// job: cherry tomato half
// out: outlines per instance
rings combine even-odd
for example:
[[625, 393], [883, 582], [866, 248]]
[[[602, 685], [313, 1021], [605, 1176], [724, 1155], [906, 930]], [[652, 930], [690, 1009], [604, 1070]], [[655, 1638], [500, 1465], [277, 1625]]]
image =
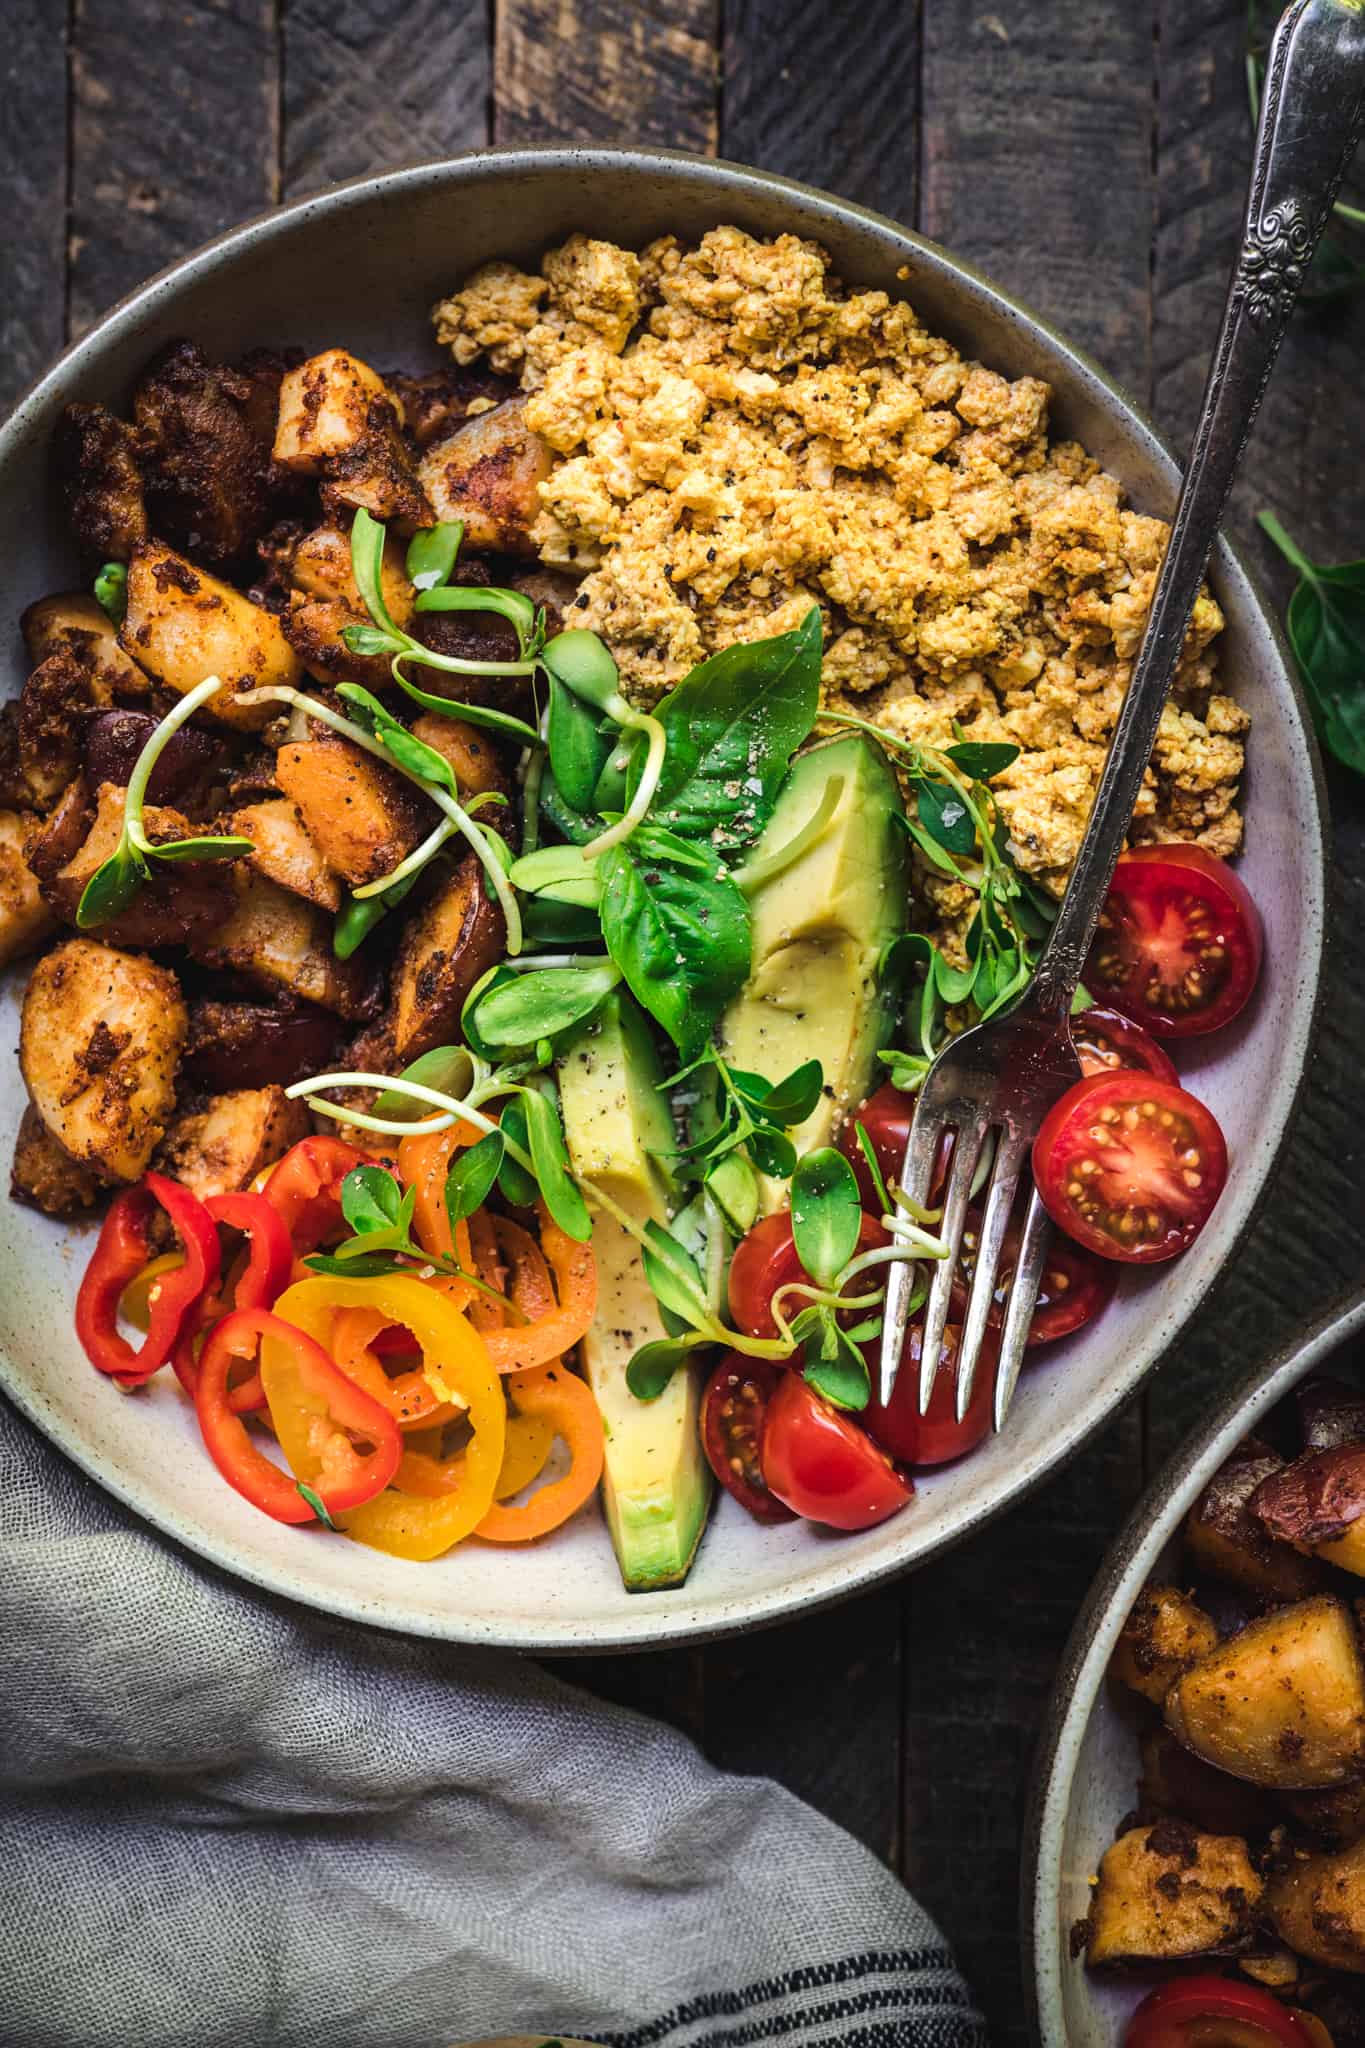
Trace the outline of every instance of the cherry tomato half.
[[1264, 942], [1259, 914], [1244, 884], [1227, 864], [1201, 847], [1182, 843], [1136, 847], [1120, 856], [1083, 977], [1087, 989], [1159, 1037], [1179, 1037], [1207, 1033], [1228, 1022], [1245, 1004], [1256, 984]]
[[1177, 1070], [1168, 1056], [1143, 1028], [1119, 1011], [1096, 1004], [1071, 1019], [1071, 1037], [1084, 1075], [1124, 1070], [1143, 1071], [1174, 1082], [1178, 1079]]
[[790, 1519], [793, 1512], [773, 1495], [765, 1481], [760, 1460], [761, 1443], [768, 1404], [778, 1382], [779, 1368], [770, 1362], [731, 1351], [715, 1368], [704, 1392], [701, 1417], [702, 1444], [709, 1462], [719, 1482], [760, 1522], [771, 1523]]
[[1101, 1257], [1139, 1264], [1160, 1261], [1185, 1250], [1199, 1233], [1221, 1193], [1228, 1171], [1223, 1133], [1210, 1111], [1185, 1089], [1157, 1077], [1123, 1071], [1081, 1079], [1058, 1100], [1042, 1124], [1033, 1147], [1034, 1178], [1043, 1203], [1060, 1230]]
[[1263, 1988], [1235, 1979], [1207, 1973], [1166, 1984], [1143, 2000], [1134, 2013], [1124, 2036], [1124, 2048], [1211, 2048], [1317, 2048], [1323, 2037], [1314, 2023], [1288, 2009]]
[[[770, 1338], [778, 1334], [770, 1303], [779, 1289], [793, 1282], [809, 1282], [809, 1277], [796, 1252], [789, 1213], [784, 1211], [758, 1219], [736, 1248], [729, 1271], [728, 1294], [731, 1313], [737, 1327], [751, 1336]], [[890, 1238], [873, 1216], [863, 1214], [858, 1250], [888, 1245]], [[800, 1297], [787, 1301], [787, 1320], [800, 1310]]]
[[855, 1530], [870, 1528], [900, 1510], [913, 1496], [913, 1483], [897, 1469], [854, 1419], [835, 1409], [811, 1388], [798, 1368], [783, 1372], [768, 1407], [761, 1443], [762, 1473], [770, 1491], [798, 1514], [836, 1529]]
[[[860, 1123], [866, 1131], [883, 1177], [889, 1186], [900, 1180], [916, 1096], [886, 1083], [843, 1121], [836, 1141], [839, 1150], [853, 1167], [864, 1209], [881, 1214], [880, 1198], [874, 1186], [868, 1163], [856, 1132]], [[944, 1184], [952, 1143], [951, 1134], [944, 1135], [936, 1162], [930, 1201], [936, 1200]]]
[[[1064, 1237], [1055, 1236], [1049, 1247], [1027, 1341], [1030, 1347], [1058, 1340], [1092, 1321], [1114, 1298], [1118, 1277], [1114, 1264]], [[967, 1211], [949, 1311], [956, 1322], [964, 1320], [974, 1271], [982, 1214], [978, 1206]], [[1003, 1325], [1009, 1284], [1017, 1264], [1020, 1239], [1019, 1226], [1011, 1221], [1001, 1251], [996, 1288], [989, 1316], [989, 1327], [998, 1331]]]
[[[870, 1434], [901, 1463], [917, 1467], [934, 1466], [955, 1460], [973, 1449], [990, 1430], [998, 1346], [994, 1331], [987, 1329], [970, 1404], [962, 1423], [956, 1421], [956, 1363], [962, 1330], [955, 1324], [946, 1325], [934, 1388], [927, 1413], [922, 1417], [917, 1409], [924, 1326], [917, 1321], [908, 1328], [892, 1402], [884, 1408], [874, 1395], [861, 1418]], [[869, 1355], [874, 1387], [876, 1383], [876, 1361]]]

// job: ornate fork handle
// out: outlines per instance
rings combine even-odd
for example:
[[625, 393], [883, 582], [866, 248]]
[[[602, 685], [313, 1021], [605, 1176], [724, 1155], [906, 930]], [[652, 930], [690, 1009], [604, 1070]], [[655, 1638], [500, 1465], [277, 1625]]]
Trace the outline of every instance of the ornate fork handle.
[[1246, 220], [1179, 502], [1144, 633], [1066, 896], [1023, 1005], [1055, 1019], [1069, 1009], [1152, 753], [1166, 697], [1233, 479], [1306, 271], [1365, 123], [1365, 0], [1299, 0], [1285, 13], [1270, 48]]

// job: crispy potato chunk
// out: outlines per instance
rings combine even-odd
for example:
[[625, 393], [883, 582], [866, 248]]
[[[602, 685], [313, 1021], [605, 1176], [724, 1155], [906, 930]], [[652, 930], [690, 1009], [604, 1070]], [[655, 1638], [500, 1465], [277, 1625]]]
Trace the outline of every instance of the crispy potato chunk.
[[96, 672], [92, 672], [73, 652], [57, 652], [47, 657], [27, 678], [19, 699], [18, 730], [19, 759], [25, 782], [39, 808], [46, 810], [54, 804], [82, 766], [85, 730], [91, 720], [112, 704], [112, 694]]
[[26, 861], [27, 822], [21, 814], [10, 810], [0, 810], [0, 969], [39, 946], [54, 929], [54, 922], [42, 898], [37, 880]]
[[312, 1119], [304, 1103], [289, 1100], [279, 1085], [217, 1094], [202, 1108], [176, 1118], [157, 1152], [156, 1167], [189, 1188], [200, 1199], [248, 1188], [253, 1180], [296, 1142], [312, 1133]]
[[203, 1000], [191, 1005], [189, 1038], [185, 1053], [185, 1070], [195, 1085], [216, 1091], [242, 1085], [256, 1089], [274, 1084], [285, 1086], [332, 1064], [342, 1028], [334, 1014], [277, 991], [273, 1001]]
[[1251, 1497], [1263, 1482], [1284, 1468], [1285, 1461], [1265, 1444], [1251, 1437], [1242, 1444], [1217, 1472], [1185, 1520], [1184, 1540], [1191, 1564], [1259, 1597], [1293, 1601], [1313, 1591], [1321, 1582], [1321, 1573], [1314, 1563], [1271, 1536], [1250, 1510]]
[[1255, 1620], [1188, 1669], [1166, 1696], [1166, 1723], [1177, 1738], [1205, 1760], [1251, 1782], [1288, 1790], [1339, 1785], [1357, 1776], [1365, 1759], [1365, 1676], [1351, 1614], [1335, 1596], [1321, 1595]]
[[330, 510], [361, 507], [403, 529], [434, 523], [431, 508], [404, 440], [402, 404], [373, 369], [343, 349], [332, 349], [313, 357], [283, 377], [274, 447], [275, 460], [295, 473], [324, 477], [324, 505]]
[[390, 872], [418, 843], [435, 819], [429, 806], [399, 774], [342, 738], [330, 738], [282, 746], [276, 757], [276, 776], [280, 789], [297, 805], [303, 823], [328, 866], [354, 888], [378, 879]]
[[1303, 1456], [1262, 1481], [1251, 1498], [1250, 1510], [1271, 1538], [1287, 1542], [1357, 1575], [1365, 1577], [1365, 1444], [1350, 1441]]
[[55, 1140], [31, 1103], [25, 1107], [16, 1138], [10, 1186], [11, 1198], [28, 1204], [53, 1217], [76, 1216], [95, 1205], [107, 1186], [96, 1171], [71, 1159]]
[[55, 436], [56, 467], [68, 519], [80, 547], [92, 556], [127, 561], [134, 546], [148, 535], [148, 523], [134, 429], [100, 405], [72, 404], [64, 409]]
[[1093, 1966], [1173, 1961], [1204, 1955], [1232, 1953], [1249, 1942], [1263, 1883], [1249, 1860], [1246, 1842], [1238, 1837], [1207, 1835], [1176, 1819], [1125, 1832], [1103, 1856], [1088, 1915], [1087, 1960]]
[[218, 567], [239, 561], [271, 521], [271, 435], [258, 424], [258, 383], [249, 375], [209, 361], [195, 343], [183, 340], [169, 345], [149, 366], [134, 396], [133, 409], [149, 514], [155, 530]]
[[1216, 1626], [1191, 1597], [1172, 1586], [1149, 1585], [1138, 1598], [1124, 1626], [1109, 1666], [1112, 1678], [1160, 1707], [1171, 1685], [1189, 1666], [1215, 1647], [1219, 1637]]
[[549, 446], [527, 425], [525, 398], [517, 397], [466, 422], [452, 435], [430, 447], [420, 464], [419, 475], [439, 521], [464, 521], [466, 544], [473, 549], [535, 554], [529, 531], [541, 508], [539, 486], [549, 476], [554, 458]]
[[402, 1066], [436, 1045], [460, 1041], [460, 1014], [465, 1000], [477, 980], [502, 957], [506, 941], [505, 923], [501, 911], [487, 893], [478, 859], [471, 851], [460, 862], [453, 873], [406, 928], [394, 967], [392, 1013], [396, 1058]]
[[495, 742], [490, 733], [461, 720], [434, 713], [425, 713], [413, 723], [413, 734], [444, 757], [452, 769], [462, 794], [497, 792], [510, 797], [511, 787]]
[[[99, 928], [101, 938], [112, 944], [141, 948], [187, 944], [195, 933], [216, 929], [232, 908], [232, 891], [227, 862], [154, 863], [151, 876], [129, 906]], [[97, 870], [117, 849], [123, 829], [125, 790], [108, 782], [98, 790], [93, 822], [81, 843], [62, 867], [40, 883], [43, 899], [61, 920], [74, 926], [83, 891]], [[145, 805], [143, 826], [152, 845], [191, 836], [195, 829], [182, 813], [166, 807]]]
[[[352, 573], [349, 531], [338, 525], [324, 525], [301, 538], [290, 564], [290, 579], [294, 589], [308, 597], [339, 602], [353, 614], [357, 623], [369, 618]], [[413, 618], [416, 593], [406, 574], [404, 548], [391, 536], [386, 537], [381, 566], [381, 587], [389, 615], [399, 627], [407, 627]]]
[[174, 1108], [176, 1071], [187, 1033], [187, 1012], [175, 975], [166, 967], [87, 938], [72, 938], [37, 962], [23, 1001], [19, 1062], [34, 1107], [53, 1137], [73, 1159], [114, 1180], [131, 1181], [141, 1176]]
[[1332, 1847], [1344, 1847], [1365, 1837], [1365, 1778], [1323, 1790], [1280, 1794], [1281, 1803], [1299, 1826], [1320, 1842]]
[[1208, 1764], [1180, 1744], [1163, 1725], [1146, 1731], [1140, 1743], [1141, 1771], [1138, 1786], [1138, 1816], [1144, 1823], [1167, 1815], [1181, 1818], [1203, 1831], [1218, 1835], [1239, 1835], [1249, 1839], [1266, 1836], [1282, 1816], [1269, 1793]]
[[307, 830], [295, 804], [285, 796], [242, 807], [220, 822], [222, 831], [250, 838], [255, 848], [251, 863], [272, 881], [326, 910], [335, 913], [341, 904], [341, 889]]
[[225, 582], [207, 574], [160, 542], [151, 541], [136, 548], [129, 568], [127, 612], [120, 635], [121, 645], [164, 686], [183, 696], [212, 674], [220, 677], [226, 687], [204, 707], [201, 716], [242, 730], [260, 729], [279, 713], [276, 704], [250, 705], [235, 703], [236, 695], [267, 685], [297, 686], [302, 678], [302, 664], [286, 639], [278, 620]]
[[117, 628], [90, 592], [55, 593], [28, 606], [21, 616], [21, 629], [30, 661], [35, 667], [59, 652], [75, 656], [95, 680], [107, 700], [138, 702], [149, 696], [151, 685], [147, 673], [119, 645]]
[[1299, 1954], [1323, 1965], [1355, 1974], [1365, 1973], [1365, 1840], [1337, 1853], [1307, 1856], [1296, 1860], [1287, 1872], [1272, 1879], [1264, 1897], [1265, 1912], [1278, 1936]]
[[27, 864], [40, 882], [50, 882], [78, 852], [90, 829], [94, 816], [94, 803], [86, 777], [79, 775], [67, 787], [54, 809], [40, 822], [29, 827], [26, 846]]
[[370, 1018], [376, 1006], [376, 993], [369, 970], [356, 959], [338, 962], [331, 950], [332, 921], [317, 908], [258, 873], [238, 871], [233, 874], [238, 899], [230, 915], [217, 931], [195, 937], [190, 950], [204, 965], [238, 972], [265, 989], [281, 988], [357, 1023]]

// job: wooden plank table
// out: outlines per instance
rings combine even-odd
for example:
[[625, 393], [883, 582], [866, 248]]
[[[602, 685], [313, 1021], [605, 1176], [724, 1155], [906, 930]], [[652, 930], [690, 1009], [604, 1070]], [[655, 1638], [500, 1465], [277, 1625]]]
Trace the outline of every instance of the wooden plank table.
[[[856, 9], [794, 0], [450, 0], [12, 0], [6, 14], [0, 153], [11, 220], [23, 223], [0, 257], [0, 404], [140, 278], [242, 217], [325, 182], [492, 141], [644, 141], [719, 153], [814, 182], [914, 223], [1022, 295], [1101, 358], [1179, 443], [1191, 428], [1244, 189], [1250, 134], [1243, 73], [1244, 0], [864, 0]], [[1360, 1087], [1365, 1008], [1365, 787], [1333, 769], [1336, 939], [1309, 1095], [1257, 1231], [1145, 1396], [1045, 1490], [984, 1534], [905, 1583], [808, 1622], [706, 1650], [572, 1666], [579, 1682], [677, 1721], [727, 1768], [769, 1771], [851, 1828], [905, 1875], [953, 1939], [1001, 2043], [1023, 2040], [1016, 1931], [1018, 1834], [1030, 1754], [1057, 1654], [1101, 1552], [1146, 1477], [1234, 1374], [1365, 1271]], [[1365, 296], [1298, 318], [1238, 489], [1233, 530], [1280, 602], [1289, 582], [1250, 516], [1273, 505], [1311, 552], [1333, 561], [1365, 553], [1365, 467], [1358, 424]]]

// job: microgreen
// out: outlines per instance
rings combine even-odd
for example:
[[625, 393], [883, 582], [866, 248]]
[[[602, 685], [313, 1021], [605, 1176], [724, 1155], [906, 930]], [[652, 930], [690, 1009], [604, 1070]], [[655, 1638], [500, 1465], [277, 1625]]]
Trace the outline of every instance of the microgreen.
[[506, 1154], [506, 1141], [503, 1133], [499, 1130], [486, 1134], [474, 1145], [455, 1155], [448, 1171], [444, 1194], [445, 1207], [452, 1231], [486, 1202], [496, 1182]]
[[296, 1490], [304, 1501], [312, 1510], [317, 1520], [329, 1529], [336, 1531], [337, 1525], [322, 1499], [315, 1490], [302, 1481], [296, 1481]]
[[1330, 753], [1356, 773], [1365, 774], [1365, 560], [1331, 567], [1313, 563], [1301, 550], [1272, 513], [1261, 512], [1258, 522], [1301, 577], [1291, 598], [1285, 622], [1320, 738]]
[[[540, 657], [552, 680], [580, 701], [615, 722], [626, 735], [638, 733], [647, 741], [643, 761], [639, 763], [637, 785], [622, 815], [588, 842], [588, 853], [601, 853], [626, 841], [650, 809], [664, 765], [667, 736], [659, 719], [637, 709], [621, 694], [617, 666], [607, 646], [597, 635], [581, 628], [570, 628], [546, 642]], [[611, 753], [604, 760], [602, 774], [610, 771]]]
[[115, 625], [123, 624], [127, 609], [127, 566], [120, 562], [112, 561], [104, 564], [94, 578], [93, 593], [100, 606]]
[[[365, 1164], [352, 1169], [343, 1180], [340, 1195], [342, 1214], [354, 1234], [328, 1252], [311, 1254], [304, 1262], [314, 1272], [340, 1278], [367, 1278], [411, 1272], [413, 1263], [459, 1279], [500, 1303], [504, 1298], [453, 1259], [423, 1249], [411, 1236], [417, 1189], [402, 1189], [393, 1173], [377, 1165]], [[482, 1149], [478, 1145], [455, 1162], [468, 1173], [467, 1160]], [[450, 1192], [447, 1184], [446, 1201], [449, 1210]]]
[[807, 1153], [799, 1162], [792, 1176], [791, 1211], [794, 1245], [803, 1266], [818, 1284], [829, 1288], [856, 1251], [862, 1220], [860, 1197], [853, 1170], [841, 1153], [828, 1146]]
[[612, 961], [602, 961], [576, 967], [538, 969], [497, 979], [496, 968], [471, 992], [462, 1021], [467, 1036], [489, 1057], [513, 1048], [528, 1048], [585, 1024], [621, 979], [620, 971]]
[[232, 835], [198, 835], [182, 840], [153, 844], [146, 836], [144, 817], [146, 791], [159, 756], [174, 733], [223, 686], [219, 677], [209, 677], [185, 695], [152, 731], [137, 758], [125, 792], [122, 829], [117, 848], [93, 874], [83, 890], [76, 912], [77, 927], [85, 931], [103, 925], [129, 907], [152, 874], [153, 862], [230, 860], [253, 852], [253, 841]]

